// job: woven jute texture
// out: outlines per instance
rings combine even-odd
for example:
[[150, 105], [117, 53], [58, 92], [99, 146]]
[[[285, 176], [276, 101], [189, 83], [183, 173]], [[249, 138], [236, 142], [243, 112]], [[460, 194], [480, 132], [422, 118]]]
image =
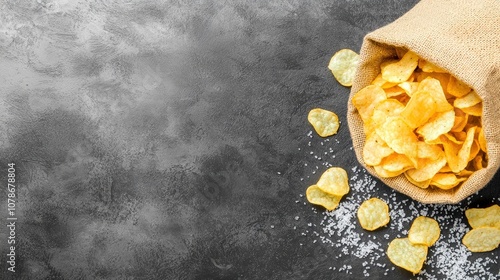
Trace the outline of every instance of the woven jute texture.
[[[366, 35], [360, 51], [360, 61], [348, 101], [348, 123], [357, 159], [371, 174], [378, 177], [375, 171], [363, 162], [362, 151], [365, 141], [362, 121], [351, 101], [353, 94], [371, 83], [380, 71], [379, 65], [383, 59], [396, 56], [394, 47], [404, 48], [413, 51], [423, 58], [441, 67], [474, 89], [483, 98], [483, 115], [482, 119], [484, 132], [487, 143], [488, 159], [487, 167], [476, 172], [459, 187], [446, 191], [435, 188], [421, 189], [411, 184], [403, 175], [393, 178], [379, 178], [388, 186], [422, 203], [457, 203], [481, 189], [490, 181], [500, 166], [500, 0], [422, 0], [408, 12], [393, 22]], [[497, 190], [500, 196], [500, 185]]]

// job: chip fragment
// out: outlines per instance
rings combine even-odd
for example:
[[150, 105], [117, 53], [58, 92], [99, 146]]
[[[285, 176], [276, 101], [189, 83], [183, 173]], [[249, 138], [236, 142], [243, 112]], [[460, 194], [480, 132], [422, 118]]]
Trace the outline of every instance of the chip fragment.
[[308, 116], [308, 120], [315, 130], [318, 135], [322, 137], [327, 137], [336, 134], [339, 128], [340, 124], [338, 117], [335, 113], [330, 111], [319, 108], [314, 108], [309, 112]]
[[362, 228], [366, 230], [372, 231], [384, 226], [388, 224], [390, 220], [389, 209], [388, 204], [378, 198], [373, 197], [363, 202], [358, 209], [357, 214], [358, 220]]
[[359, 55], [355, 52], [349, 49], [341, 49], [332, 56], [329, 63], [328, 67], [337, 81], [344, 86], [351, 86], [354, 78], [359, 61]]
[[390, 261], [397, 266], [416, 274], [420, 272], [427, 257], [428, 247], [424, 245], [418, 244], [414, 244], [407, 238], [396, 238], [390, 242], [387, 251], [387, 255]]
[[436, 220], [432, 219], [433, 218], [422, 216], [418, 216], [413, 222], [411, 226], [408, 234], [408, 238], [411, 243], [424, 245], [429, 247], [435, 244], [435, 242], [439, 239], [440, 235], [440, 229], [439, 225]]
[[471, 230], [463, 237], [462, 242], [471, 252], [486, 252], [491, 251], [497, 248], [500, 244], [500, 229], [496, 227], [480, 227], [478, 228], [474, 228]]

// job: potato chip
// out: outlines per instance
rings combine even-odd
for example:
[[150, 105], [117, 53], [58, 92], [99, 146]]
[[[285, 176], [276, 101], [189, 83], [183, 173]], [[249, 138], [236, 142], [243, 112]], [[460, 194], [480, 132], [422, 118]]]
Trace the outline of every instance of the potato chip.
[[355, 94], [352, 98], [352, 102], [358, 111], [363, 121], [366, 122], [371, 116], [376, 105], [383, 100], [387, 99], [386, 95], [384, 91], [381, 87], [375, 85], [371, 85], [364, 88]]
[[436, 220], [432, 219], [433, 218], [422, 216], [418, 216], [413, 222], [411, 226], [408, 234], [408, 238], [411, 243], [424, 245], [429, 247], [433, 245], [439, 239], [440, 235], [440, 229], [439, 225]]
[[323, 191], [316, 185], [311, 185], [306, 191], [306, 197], [308, 201], [312, 204], [318, 205], [323, 207], [327, 210], [331, 211], [338, 207], [339, 204], [342, 197], [343, 196], [338, 196], [327, 193]]
[[486, 167], [486, 164], [484, 160], [482, 155], [478, 155], [472, 160], [473, 166], [476, 170], [479, 170]]
[[372, 82], [372, 83], [370, 84], [379, 86], [384, 89], [393, 87], [397, 85], [396, 83], [391, 83], [383, 79], [381, 74], [379, 74]]
[[395, 153], [394, 153], [390, 155], [381, 160], [380, 166], [384, 169], [389, 172], [399, 172], [401, 173], [411, 168], [415, 167], [413, 162], [406, 156], [401, 154]]
[[414, 52], [408, 51], [400, 60], [396, 62], [390, 63], [381, 68], [382, 78], [389, 82], [396, 83], [400, 83], [408, 80], [408, 79], [412, 74], [418, 64], [418, 56]]
[[379, 165], [382, 159], [386, 157], [394, 152], [380, 137], [377, 133], [371, 133], [367, 138], [365, 144], [363, 148], [363, 159], [366, 164], [371, 165]]
[[464, 108], [471, 107], [482, 102], [481, 98], [476, 92], [472, 90], [467, 94], [461, 97], [456, 98], [454, 101], [453, 105], [457, 108]]
[[500, 229], [496, 227], [480, 227], [478, 228], [474, 228], [471, 230], [463, 237], [462, 242], [471, 252], [486, 252], [491, 251], [497, 248], [500, 244]]
[[350, 189], [348, 181], [348, 177], [347, 172], [343, 169], [339, 167], [331, 167], [324, 172], [321, 176], [316, 185], [323, 191], [330, 194], [338, 196], [342, 196], [348, 193]]
[[471, 127], [467, 132], [467, 137], [461, 146], [457, 144], [453, 143], [449, 140], [444, 143], [443, 144], [444, 149], [448, 164], [453, 172], [457, 173], [464, 169], [467, 165], [470, 153], [471, 148], [474, 140], [475, 127]]
[[374, 109], [371, 117], [365, 124], [365, 131], [367, 134], [373, 131], [380, 126], [386, 121], [388, 117], [400, 114], [404, 109], [405, 106], [400, 102], [394, 99], [387, 99], [377, 103]]
[[402, 173], [404, 174], [408, 181], [412, 183], [414, 185], [420, 188], [425, 189], [429, 187], [430, 185], [430, 183], [431, 179], [420, 182], [416, 181], [411, 177], [407, 174], [407, 172]]
[[423, 72], [419, 72], [417, 76], [416, 77], [416, 81], [419, 83], [426, 79], [426, 78], [430, 77], [439, 81], [443, 90], [448, 87], [447, 86], [450, 78], [450, 75], [447, 73], [435, 73]]
[[427, 256], [428, 247], [424, 245], [416, 244], [411, 243], [408, 238], [396, 238], [390, 242], [387, 251], [387, 255], [390, 261], [395, 265], [411, 272], [415, 274], [419, 273], [422, 268]]
[[426, 159], [424, 158], [432, 159], [436, 159], [440, 157], [443, 153], [443, 151], [439, 145], [431, 144], [429, 144], [425, 142], [419, 141], [417, 147], [417, 157], [421, 159]]
[[461, 110], [470, 115], [475, 116], [481, 116], [482, 114], [482, 110], [483, 106], [482, 102], [480, 103], [479, 103], [470, 107], [461, 108]]
[[[401, 118], [407, 123], [409, 127], [413, 129], [418, 127], [422, 125], [427, 122], [436, 111], [437, 105], [435, 99], [434, 100], [429, 92], [419, 90], [413, 94], [403, 110], [400, 114]], [[422, 110], [423, 107], [426, 110]]]
[[318, 108], [315, 108], [310, 111], [308, 115], [308, 120], [315, 130], [318, 135], [322, 137], [327, 137], [336, 134], [339, 128], [340, 124], [338, 117], [336, 114], [330, 111]]
[[468, 122], [468, 115], [466, 114], [461, 110], [457, 108], [454, 109], [455, 115], [455, 119], [454, 124], [451, 130], [449, 130], [455, 132], [459, 131], [462, 131]]
[[[436, 79], [431, 77], [427, 77], [418, 84], [418, 90], [425, 91], [429, 92], [432, 97], [436, 103], [436, 112], [443, 112], [453, 110], [453, 107], [447, 100], [442, 87], [440, 81]], [[426, 108], [425, 106], [420, 108]]]
[[333, 55], [329, 63], [328, 67], [331, 71], [334, 76], [339, 83], [344, 86], [351, 86], [354, 78], [359, 61], [359, 55], [355, 52], [349, 49], [341, 49]]
[[398, 84], [398, 87], [404, 90], [407, 95], [411, 97], [415, 91], [417, 91], [419, 82], [404, 82]]
[[468, 161], [470, 161], [474, 159], [479, 153], [480, 152], [480, 148], [478, 140], [474, 139], [474, 140], [471, 147]]
[[461, 97], [465, 95], [471, 91], [471, 88], [464, 83], [460, 81], [453, 76], [450, 75], [450, 77], [446, 90], [448, 93], [456, 97]]
[[446, 156], [442, 153], [437, 159], [418, 159], [418, 168], [408, 170], [405, 173], [415, 181], [419, 182], [423, 182], [433, 178], [440, 170], [442, 168], [446, 165]]
[[483, 152], [487, 152], [486, 140], [485, 138], [484, 131], [485, 130], [477, 128], [479, 129], [478, 138], [478, 140], [480, 148]]
[[447, 73], [447, 71], [428, 61], [421, 59], [419, 59], [418, 67], [424, 72], [430, 72], [443, 73]]
[[465, 215], [467, 219], [469, 224], [472, 228], [489, 227], [496, 227], [500, 229], [500, 206], [495, 204], [491, 206], [486, 208], [471, 208], [466, 210]]
[[366, 230], [372, 231], [384, 226], [388, 224], [390, 220], [389, 209], [388, 204], [378, 198], [373, 197], [363, 202], [358, 209], [357, 214], [358, 220], [362, 228]]
[[405, 90], [404, 90], [398, 86], [394, 86], [389, 88], [384, 88], [385, 93], [388, 98], [391, 97], [398, 96], [402, 94], [406, 94]]
[[398, 176], [404, 172], [405, 171], [404, 169], [399, 171], [389, 171], [385, 169], [384, 168], [382, 165], [375, 165], [373, 167], [375, 171], [380, 177], [385, 178], [389, 178]]
[[435, 186], [441, 189], [446, 190], [451, 189], [458, 185], [460, 183], [466, 180], [466, 178], [457, 178], [457, 176], [453, 173], [437, 173], [431, 180], [430, 185]]
[[380, 127], [376, 129], [376, 133], [386, 142], [388, 146], [398, 153], [403, 154], [407, 156], [411, 159], [416, 158], [417, 154], [417, 146], [418, 140], [412, 129], [410, 128], [402, 118], [398, 117], [389, 117]]
[[423, 136], [425, 141], [429, 141], [437, 139], [441, 135], [445, 134], [451, 130], [454, 124], [455, 120], [455, 113], [453, 109], [448, 111], [442, 112], [434, 114], [428, 121], [428, 122], [421, 126], [417, 129], [417, 133]]

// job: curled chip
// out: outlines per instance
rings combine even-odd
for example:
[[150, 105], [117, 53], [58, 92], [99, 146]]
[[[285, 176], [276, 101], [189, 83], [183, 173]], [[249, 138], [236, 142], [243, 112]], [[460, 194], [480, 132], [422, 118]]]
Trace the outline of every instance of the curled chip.
[[424, 245], [416, 244], [411, 243], [408, 238], [396, 238], [390, 242], [387, 251], [387, 255], [392, 263], [415, 274], [419, 273], [422, 268], [427, 256], [428, 247]]
[[500, 244], [500, 229], [495, 227], [478, 227], [480, 228], [475, 228], [470, 231], [463, 237], [462, 242], [471, 252], [486, 252], [491, 251], [497, 248]]
[[500, 206], [496, 204], [486, 208], [472, 208], [465, 210], [465, 214], [469, 224], [472, 228], [487, 227], [496, 227], [500, 229]]
[[365, 145], [363, 149], [363, 159], [367, 165], [377, 165], [381, 163], [382, 159], [395, 152], [380, 138], [378, 134], [373, 132], [367, 137]]
[[361, 227], [367, 230], [372, 231], [384, 226], [388, 224], [390, 220], [389, 209], [388, 205], [383, 201], [377, 198], [370, 198], [362, 203], [358, 209], [357, 214], [358, 219]]
[[387, 99], [386, 94], [382, 88], [376, 85], [371, 85], [364, 88], [355, 94], [352, 98], [353, 105], [355, 106], [359, 113], [363, 121], [367, 121], [373, 113], [375, 106], [380, 102]]
[[330, 211], [335, 209], [339, 204], [342, 197], [340, 196], [332, 195], [327, 193], [323, 191], [316, 185], [311, 185], [306, 191], [306, 197], [309, 202], [313, 204], [321, 206]]
[[316, 185], [323, 191], [332, 195], [342, 196], [348, 193], [350, 189], [348, 181], [348, 177], [347, 172], [343, 169], [339, 167], [331, 167], [324, 172], [321, 176]]
[[315, 108], [310, 111], [308, 115], [308, 120], [315, 130], [319, 136], [323, 137], [327, 137], [336, 134], [339, 128], [340, 124], [338, 117], [336, 114], [330, 111], [318, 108]]
[[349, 49], [342, 49], [335, 53], [332, 57], [329, 63], [328, 67], [331, 71], [333, 75], [340, 84], [344, 86], [351, 86], [354, 78], [359, 61], [359, 55], [355, 52]]
[[433, 245], [439, 239], [440, 235], [440, 229], [439, 225], [436, 220], [424, 216], [420, 216], [415, 219], [412, 224], [408, 234], [408, 238], [411, 243], [425, 245], [429, 247]]

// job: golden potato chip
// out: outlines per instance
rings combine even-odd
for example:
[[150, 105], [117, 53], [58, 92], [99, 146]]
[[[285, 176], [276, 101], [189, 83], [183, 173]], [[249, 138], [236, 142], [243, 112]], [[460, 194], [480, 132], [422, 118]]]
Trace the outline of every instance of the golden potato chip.
[[420, 188], [425, 189], [429, 187], [430, 185], [430, 183], [431, 179], [420, 182], [416, 181], [411, 177], [407, 174], [407, 172], [402, 173], [404, 174], [408, 181], [412, 183], [414, 185]]
[[461, 110], [470, 115], [475, 116], [481, 116], [482, 114], [482, 110], [483, 106], [482, 102], [480, 103], [479, 103], [470, 107], [461, 108]]
[[461, 97], [465, 95], [471, 91], [471, 88], [464, 83], [460, 81], [453, 76], [450, 75], [450, 78], [446, 88], [448, 93], [456, 97]]
[[443, 151], [439, 145], [431, 144], [429, 144], [425, 142], [419, 141], [417, 147], [417, 157], [421, 159], [426, 159], [424, 158], [432, 159], [436, 159], [443, 155]]
[[411, 97], [413, 94], [413, 93], [417, 91], [419, 82], [404, 82], [398, 84], [398, 87], [404, 90], [407, 95]]
[[470, 153], [473, 142], [474, 141], [475, 127], [471, 127], [467, 132], [467, 137], [461, 146], [450, 141], [450, 140], [443, 142], [444, 151], [449, 165], [451, 169], [454, 173], [457, 173], [464, 169], [467, 166]]
[[455, 120], [455, 113], [453, 109], [448, 111], [442, 112], [434, 114], [428, 121], [428, 122], [424, 124], [417, 129], [417, 133], [423, 136], [425, 141], [429, 141], [437, 139], [441, 135], [445, 134], [451, 130], [454, 124]]
[[411, 243], [424, 245], [429, 247], [433, 245], [439, 239], [440, 235], [440, 229], [439, 225], [436, 220], [432, 219], [433, 218], [422, 216], [418, 216], [413, 222], [411, 226], [408, 234], [408, 238]]
[[308, 120], [315, 130], [318, 135], [322, 137], [327, 137], [336, 134], [339, 128], [340, 124], [338, 117], [336, 114], [330, 111], [318, 108], [315, 108], [310, 111], [308, 115]]
[[474, 139], [471, 147], [468, 161], [470, 161], [474, 159], [479, 153], [480, 152], [480, 148], [478, 140]]
[[470, 208], [465, 211], [465, 215], [467, 219], [469, 224], [472, 228], [489, 227], [495, 227], [500, 229], [500, 206], [495, 204], [491, 206], [486, 208]]
[[412, 74], [418, 64], [418, 56], [414, 53], [408, 50], [400, 60], [396, 62], [390, 63], [381, 68], [381, 73], [383, 79], [389, 82], [396, 83], [400, 83], [408, 80], [408, 79]]
[[417, 146], [418, 140], [412, 129], [410, 128], [402, 118], [398, 117], [389, 117], [380, 127], [376, 129], [376, 133], [386, 142], [388, 146], [398, 153], [403, 154], [407, 156], [411, 159], [416, 158], [417, 154]]
[[405, 106], [400, 102], [394, 99], [387, 99], [381, 101], [377, 103], [373, 111], [371, 118], [368, 119], [365, 124], [365, 133], [369, 133], [373, 131], [385, 122], [388, 117], [400, 114]]
[[387, 99], [386, 95], [384, 91], [381, 87], [375, 85], [371, 85], [364, 88], [355, 94], [354, 94], [352, 98], [352, 102], [358, 111], [363, 121], [366, 122], [371, 116], [376, 105], [383, 100]]
[[381, 74], [379, 74], [372, 82], [371, 84], [374, 85], [376, 85], [384, 89], [393, 87], [398, 84], [394, 83], [391, 83], [383, 79]]
[[385, 93], [388, 98], [391, 97], [398, 96], [402, 94], [406, 94], [405, 90], [396, 85], [397, 86], [395, 86], [388, 88], [384, 88]]
[[443, 69], [428, 61], [421, 59], [419, 59], [419, 62], [418, 67], [424, 72], [430, 72], [443, 73], [447, 73], [447, 71]]
[[[422, 125], [427, 122], [436, 111], [437, 105], [435, 100], [429, 92], [419, 90], [413, 94], [403, 110], [400, 114], [401, 118], [407, 123], [409, 127], [413, 129], [418, 127]], [[422, 110], [423, 107], [426, 110]]]
[[329, 63], [328, 67], [331, 71], [333, 75], [340, 84], [344, 86], [351, 86], [354, 78], [359, 61], [359, 55], [355, 52], [349, 49], [341, 49], [333, 55]]
[[448, 87], [447, 86], [450, 78], [450, 75], [447, 73], [437, 73], [419, 72], [417, 76], [416, 77], [416, 81], [419, 83], [426, 79], [430, 77], [439, 81], [443, 90]]
[[483, 156], [481, 155], [479, 155], [475, 157], [472, 162], [473, 163], [473, 167], [477, 170], [479, 170], [485, 167], [486, 167], [486, 165], [483, 159]]
[[[419, 91], [427, 91], [432, 97], [436, 103], [436, 112], [443, 112], [453, 110], [453, 107], [447, 100], [442, 87], [440, 81], [436, 79], [431, 77], [427, 77], [419, 83], [418, 88]], [[425, 108], [424, 106], [420, 109]]]
[[457, 176], [453, 173], [437, 173], [431, 180], [430, 185], [435, 186], [441, 189], [446, 190], [456, 187], [458, 184], [466, 180], [468, 178], [457, 178]]
[[457, 108], [454, 109], [455, 115], [455, 119], [454, 124], [451, 130], [449, 130], [455, 132], [462, 131], [468, 122], [468, 115], [466, 114], [461, 110]]
[[318, 205], [324, 207], [325, 209], [330, 211], [335, 209], [339, 204], [342, 197], [343, 196], [338, 196], [327, 193], [321, 190], [318, 186], [314, 185], [311, 185], [306, 191], [306, 197], [308, 201], [312, 204]]
[[380, 137], [377, 133], [371, 133], [367, 138], [365, 144], [363, 148], [363, 159], [366, 164], [371, 166], [380, 164], [381, 160], [394, 152]]
[[471, 252], [486, 252], [491, 251], [497, 248], [500, 244], [500, 229], [495, 227], [481, 227], [477, 228], [474, 228], [471, 230], [463, 237], [462, 242]]
[[383, 201], [377, 198], [373, 197], [363, 202], [358, 209], [357, 214], [358, 220], [362, 228], [366, 230], [372, 231], [384, 226], [388, 224], [390, 220], [389, 209], [388, 205]]
[[471, 107], [483, 101], [482, 100], [481, 98], [476, 92], [472, 90], [467, 94], [461, 97], [456, 98], [453, 103], [454, 107], [459, 108], [464, 108]]
[[401, 172], [401, 173], [411, 168], [415, 167], [413, 162], [406, 156], [401, 154], [395, 153], [394, 153], [390, 155], [381, 160], [380, 166], [384, 169], [389, 172]]
[[482, 151], [487, 152], [486, 140], [484, 134], [484, 130], [482, 129], [481, 128], [478, 134], [478, 140], [480, 148]]
[[428, 247], [424, 245], [416, 244], [411, 243], [408, 238], [396, 238], [390, 242], [387, 251], [387, 255], [390, 261], [395, 265], [411, 272], [415, 274], [419, 273], [422, 268], [427, 256]]
[[418, 168], [408, 170], [405, 173], [415, 181], [419, 182], [423, 182], [433, 178], [440, 170], [442, 168], [446, 165], [446, 156], [442, 153], [440, 154], [442, 155], [435, 159], [418, 159]]
[[404, 172], [405, 171], [404, 169], [399, 171], [389, 171], [385, 169], [384, 168], [382, 165], [375, 165], [373, 167], [375, 171], [380, 177], [385, 178], [389, 178], [398, 176]]
[[330, 194], [338, 196], [342, 196], [348, 193], [350, 189], [348, 181], [348, 177], [347, 173], [343, 168], [337, 167], [331, 167], [324, 172], [321, 176], [316, 185], [323, 191]]

